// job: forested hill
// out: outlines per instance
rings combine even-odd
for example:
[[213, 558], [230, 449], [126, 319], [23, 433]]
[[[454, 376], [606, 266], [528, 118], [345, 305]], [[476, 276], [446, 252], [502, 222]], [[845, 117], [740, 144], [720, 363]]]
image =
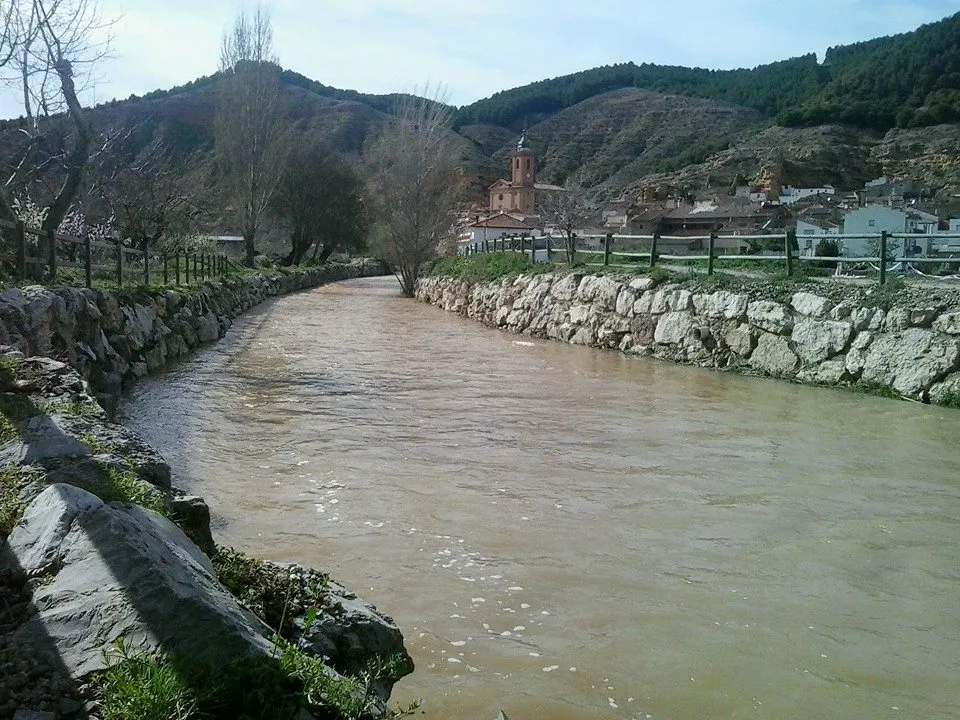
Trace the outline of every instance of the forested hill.
[[785, 126], [807, 126], [836, 123], [880, 130], [960, 122], [960, 12], [937, 23], [927, 24], [912, 32], [829, 49], [822, 65], [814, 54], [748, 69], [721, 71], [631, 62], [589, 70], [504, 91], [460, 109], [456, 118], [459, 125], [499, 125], [518, 130], [595, 96], [617, 89], [632, 88], [698, 97], [748, 107], [770, 117]]

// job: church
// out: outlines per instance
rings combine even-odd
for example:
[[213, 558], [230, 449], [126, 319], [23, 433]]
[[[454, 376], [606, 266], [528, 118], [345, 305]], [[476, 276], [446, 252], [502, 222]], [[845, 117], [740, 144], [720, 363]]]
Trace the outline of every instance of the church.
[[551, 192], [564, 191], [558, 186], [536, 183], [536, 162], [533, 150], [528, 147], [524, 131], [519, 140], [516, 149], [511, 155], [511, 180], [503, 179], [498, 180], [489, 187], [489, 209], [491, 213], [503, 212], [518, 215], [535, 215], [537, 211], [537, 192]]

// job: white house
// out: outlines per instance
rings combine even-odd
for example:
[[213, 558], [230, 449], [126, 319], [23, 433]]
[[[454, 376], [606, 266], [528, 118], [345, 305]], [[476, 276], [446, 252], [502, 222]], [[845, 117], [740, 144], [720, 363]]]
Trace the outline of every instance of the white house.
[[790, 186], [783, 186], [780, 192], [780, 202], [785, 205], [790, 205], [804, 198], [814, 196], [833, 196], [836, 190], [831, 186], [827, 186], [812, 188], [794, 188]]
[[951, 234], [955, 234], [960, 233], [960, 218], [949, 219], [949, 228], [948, 232]]
[[[886, 206], [872, 205], [846, 213], [843, 220], [843, 235], [864, 235], [879, 236], [882, 231], [889, 233], [905, 233], [907, 229], [907, 215], [903, 212]], [[867, 238], [859, 239], [845, 239], [842, 243], [842, 249], [841, 254], [848, 257], [862, 257], [872, 255], [876, 248], [876, 240]]]
[[836, 236], [840, 234], [840, 225], [827, 218], [797, 218], [796, 232], [799, 254], [807, 256], [815, 255], [817, 246], [821, 240], [810, 236], [821, 236], [825, 235]]
[[467, 225], [460, 235], [459, 245], [461, 250], [475, 245], [482, 246], [484, 242], [491, 242], [505, 236], [524, 234], [530, 235], [536, 226], [534, 222], [516, 217], [507, 213], [499, 213]]
[[914, 208], [910, 208], [905, 210], [907, 215], [906, 222], [906, 232], [928, 234], [937, 232], [939, 227], [939, 216], [929, 213]]

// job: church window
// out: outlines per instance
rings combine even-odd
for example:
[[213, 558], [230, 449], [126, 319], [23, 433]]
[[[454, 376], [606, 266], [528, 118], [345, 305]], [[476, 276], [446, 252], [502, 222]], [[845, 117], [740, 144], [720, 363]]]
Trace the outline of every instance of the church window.
[[516, 158], [516, 169], [520, 169], [520, 158]]
[[499, 200], [502, 201], [504, 200], [504, 196], [503, 194], [499, 194]]
[[526, 161], [526, 169], [529, 170], [530, 170], [531, 164], [531, 162], [529, 158], [527, 158]]

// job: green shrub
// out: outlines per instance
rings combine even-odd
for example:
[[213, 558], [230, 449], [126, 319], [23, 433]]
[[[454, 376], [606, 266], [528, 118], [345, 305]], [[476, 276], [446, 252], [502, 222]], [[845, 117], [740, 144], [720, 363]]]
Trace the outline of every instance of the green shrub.
[[112, 502], [116, 501], [140, 505], [172, 520], [172, 514], [168, 507], [163, 493], [153, 486], [139, 478], [136, 474], [129, 470], [106, 466], [103, 470], [103, 478], [90, 490], [105, 502]]
[[429, 276], [444, 277], [482, 282], [491, 282], [505, 277], [531, 273], [537, 266], [531, 263], [528, 256], [518, 253], [488, 253], [482, 254], [444, 258], [435, 263], [429, 272]]

